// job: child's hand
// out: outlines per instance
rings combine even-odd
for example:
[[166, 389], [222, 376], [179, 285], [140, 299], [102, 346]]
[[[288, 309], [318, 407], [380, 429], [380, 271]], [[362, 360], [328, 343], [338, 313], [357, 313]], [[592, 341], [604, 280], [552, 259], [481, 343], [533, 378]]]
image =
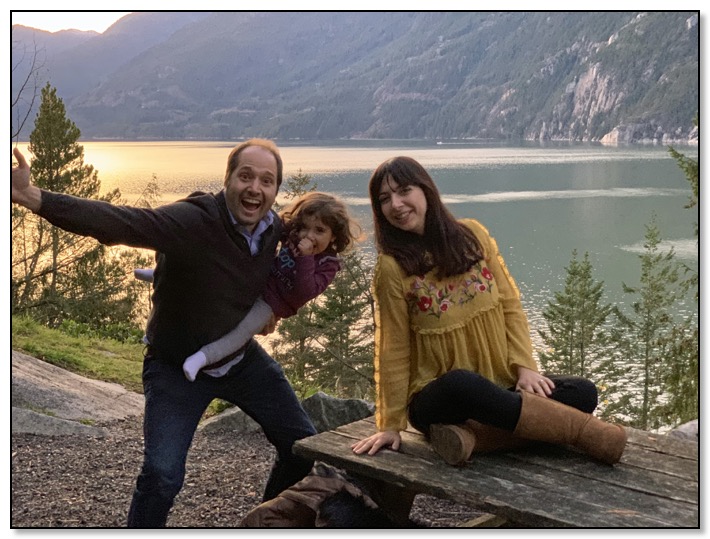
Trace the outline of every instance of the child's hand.
[[272, 314], [270, 319], [262, 329], [259, 333], [259, 335], [265, 336], [275, 331], [277, 323], [279, 319], [273, 314]]
[[303, 237], [299, 242], [296, 248], [296, 252], [297, 256], [309, 256], [313, 254], [314, 248], [314, 244], [310, 239]]

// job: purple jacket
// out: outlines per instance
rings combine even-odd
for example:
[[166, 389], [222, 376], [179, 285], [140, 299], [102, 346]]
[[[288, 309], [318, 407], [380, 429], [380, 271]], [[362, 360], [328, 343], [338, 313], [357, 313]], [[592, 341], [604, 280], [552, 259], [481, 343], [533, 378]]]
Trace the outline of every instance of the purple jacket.
[[275, 315], [280, 318], [286, 318], [294, 315], [303, 305], [323, 292], [333, 280], [340, 267], [340, 262], [337, 256], [333, 251], [329, 250], [314, 256], [295, 256], [284, 240], [280, 250], [272, 266], [271, 271], [264, 295], [264, 300], [272, 309]]

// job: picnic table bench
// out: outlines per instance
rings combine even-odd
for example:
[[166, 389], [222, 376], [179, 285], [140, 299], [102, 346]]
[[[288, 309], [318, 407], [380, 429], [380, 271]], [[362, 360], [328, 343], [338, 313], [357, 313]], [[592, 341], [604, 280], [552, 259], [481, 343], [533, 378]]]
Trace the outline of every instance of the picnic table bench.
[[483, 512], [482, 518], [462, 525], [493, 527], [503, 525], [514, 527], [592, 527], [596, 528], [639, 527], [699, 528], [698, 443], [629, 428], [627, 448], [620, 462], [614, 466], [599, 463], [570, 448], [541, 444], [513, 451], [477, 455], [463, 467], [450, 467], [434, 452], [421, 434], [410, 426], [402, 435], [400, 451], [382, 450], [375, 456], [353, 454], [352, 443], [376, 432], [374, 418], [370, 417], [299, 441], [293, 446], [296, 454], [341, 468], [368, 485], [376, 502], [394, 518], [404, 522], [408, 516], [416, 494], [426, 494], [460, 503]]

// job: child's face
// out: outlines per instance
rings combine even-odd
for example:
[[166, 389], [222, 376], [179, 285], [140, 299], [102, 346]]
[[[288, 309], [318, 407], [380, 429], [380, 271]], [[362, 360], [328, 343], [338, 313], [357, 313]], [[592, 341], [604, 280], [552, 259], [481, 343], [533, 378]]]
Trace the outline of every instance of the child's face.
[[335, 240], [332, 230], [329, 226], [322, 222], [320, 218], [316, 216], [311, 215], [303, 217], [302, 224], [298, 231], [299, 244], [298, 249], [301, 255], [314, 255], [319, 254], [326, 250]]

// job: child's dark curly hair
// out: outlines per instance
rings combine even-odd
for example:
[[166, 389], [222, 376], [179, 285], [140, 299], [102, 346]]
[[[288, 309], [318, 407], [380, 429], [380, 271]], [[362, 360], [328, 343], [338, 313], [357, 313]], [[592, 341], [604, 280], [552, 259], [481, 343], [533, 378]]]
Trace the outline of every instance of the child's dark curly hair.
[[336, 197], [322, 192], [309, 192], [302, 196], [293, 204], [282, 211], [280, 215], [290, 236], [298, 231], [302, 224], [304, 217], [315, 216], [331, 229], [334, 237], [333, 247], [336, 254], [352, 248], [355, 241], [359, 240], [361, 232], [360, 227], [350, 215], [346, 204]]

